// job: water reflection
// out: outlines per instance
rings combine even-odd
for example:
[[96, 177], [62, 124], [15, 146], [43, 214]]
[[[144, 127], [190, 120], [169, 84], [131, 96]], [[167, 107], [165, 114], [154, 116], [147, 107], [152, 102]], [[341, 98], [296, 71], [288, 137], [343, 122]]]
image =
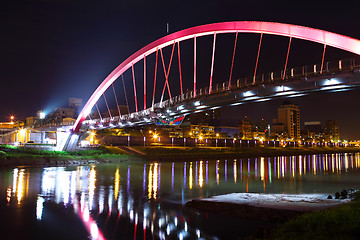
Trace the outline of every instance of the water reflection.
[[[14, 204], [21, 205], [28, 195], [36, 196], [36, 220], [43, 220], [44, 202], [50, 201], [67, 206], [73, 206], [75, 212], [82, 221], [92, 239], [102, 239], [117, 236], [121, 238], [144, 239], [154, 236], [161, 239], [174, 238], [182, 239], [188, 236], [209, 238], [205, 231], [190, 224], [189, 219], [182, 211], [182, 204], [192, 198], [207, 197], [218, 194], [233, 192], [286, 192], [290, 193], [314, 191], [314, 184], [322, 178], [314, 178], [318, 176], [340, 176], [344, 173], [358, 169], [360, 162], [359, 154], [333, 154], [329, 155], [317, 155], [245, 159], [206, 161], [202, 160], [185, 162], [135, 164], [129, 165], [119, 165], [111, 167], [100, 166], [81, 166], [74, 168], [59, 167], [42, 169], [40, 177], [40, 191], [37, 185], [39, 173], [29, 168], [14, 168], [6, 181], [1, 186], [5, 192], [7, 204]], [[125, 219], [130, 225], [126, 229], [122, 228], [120, 223]], [[310, 183], [302, 182], [305, 176]], [[114, 226], [109, 227], [110, 221]]]

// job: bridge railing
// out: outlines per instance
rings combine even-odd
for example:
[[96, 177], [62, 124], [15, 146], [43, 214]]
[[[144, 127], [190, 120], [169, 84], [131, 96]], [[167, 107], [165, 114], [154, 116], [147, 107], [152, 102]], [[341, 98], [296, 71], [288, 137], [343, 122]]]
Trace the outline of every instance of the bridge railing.
[[[321, 64], [316, 64], [286, 69], [285, 73], [284, 75], [284, 70], [255, 75], [255, 79], [247, 77], [234, 80], [229, 83], [228, 81], [213, 85], [211, 89], [211, 95], [225, 92], [231, 90], [236, 90], [243, 89], [252, 86], [267, 84], [277, 84], [281, 85], [292, 80], [304, 79], [323, 75], [324, 74], [328, 75], [351, 70], [360, 67], [360, 65], [355, 63], [355, 59], [354, 58], [325, 62], [321, 67]], [[151, 117], [158, 110], [179, 104], [188, 100], [194, 101], [194, 91], [190, 90], [181, 95], [175, 96], [173, 98], [157, 103], [152, 107], [148, 109], [124, 115], [114, 117], [110, 119], [110, 118], [97, 119], [85, 122], [89, 122], [98, 124], [115, 122], [131, 122]], [[205, 87], [196, 90], [196, 98], [199, 98], [205, 95], [209, 95], [209, 87]]]

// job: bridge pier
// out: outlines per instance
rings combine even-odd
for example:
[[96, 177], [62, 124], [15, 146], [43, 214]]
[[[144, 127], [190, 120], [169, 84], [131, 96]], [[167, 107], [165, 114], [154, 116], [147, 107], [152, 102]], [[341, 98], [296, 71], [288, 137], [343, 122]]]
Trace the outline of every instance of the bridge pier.
[[80, 140], [80, 135], [75, 133], [70, 133], [68, 136], [62, 149], [62, 151], [75, 151], [78, 144], [79, 138]]
[[75, 151], [76, 147], [77, 147], [80, 136], [78, 133], [72, 133], [70, 127], [62, 127], [57, 130], [57, 141], [56, 150], [59, 151]]

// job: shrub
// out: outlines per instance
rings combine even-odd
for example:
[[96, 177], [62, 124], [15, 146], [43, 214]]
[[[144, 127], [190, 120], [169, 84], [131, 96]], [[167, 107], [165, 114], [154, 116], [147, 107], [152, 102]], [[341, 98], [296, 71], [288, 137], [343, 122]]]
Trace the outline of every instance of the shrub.
[[0, 151], [0, 159], [2, 159], [6, 158], [7, 154], [3, 151]]

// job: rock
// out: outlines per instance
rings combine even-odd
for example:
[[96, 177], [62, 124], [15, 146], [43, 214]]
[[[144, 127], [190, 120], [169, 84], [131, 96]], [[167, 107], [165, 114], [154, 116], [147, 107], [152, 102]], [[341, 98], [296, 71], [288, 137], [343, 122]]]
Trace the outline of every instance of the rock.
[[342, 199], [346, 199], [347, 197], [347, 191], [346, 190], [342, 190], [340, 194], [342, 198]]
[[334, 198], [330, 195], [328, 195], [327, 199], [332, 199]]
[[339, 199], [340, 198], [340, 194], [341, 193], [337, 192], [335, 194], [335, 199]]

